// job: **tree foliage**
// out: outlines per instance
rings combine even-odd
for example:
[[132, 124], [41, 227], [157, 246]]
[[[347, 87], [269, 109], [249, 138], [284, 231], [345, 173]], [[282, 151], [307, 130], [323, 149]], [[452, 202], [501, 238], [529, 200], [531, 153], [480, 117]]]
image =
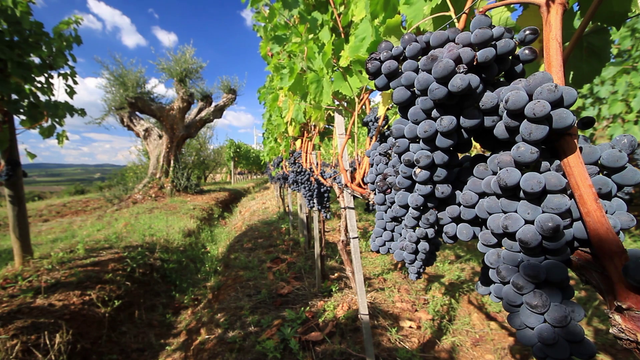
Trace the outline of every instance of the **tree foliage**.
[[266, 165], [263, 159], [262, 151], [254, 148], [241, 141], [236, 141], [232, 139], [228, 139], [225, 143], [225, 159], [230, 169], [233, 160], [233, 167], [235, 171], [242, 170], [252, 173], [260, 173], [264, 171]]
[[[73, 48], [82, 44], [78, 31], [82, 18], [75, 16], [63, 20], [53, 28], [51, 34], [45, 29], [43, 23], [35, 19], [31, 7], [36, 2], [29, 0], [0, 1], [0, 149], [4, 169], [3, 174], [10, 236], [13, 248], [15, 267], [22, 267], [24, 258], [33, 256], [20, 157], [15, 122], [16, 117], [23, 129], [37, 129], [42, 138], [47, 139], [55, 136], [61, 146], [67, 138], [66, 132], [60, 129], [65, 123], [64, 119], [68, 116], [78, 115], [85, 116], [85, 111], [77, 108], [67, 101], [56, 100], [56, 80], [61, 79], [64, 83], [64, 90], [71, 100], [76, 93], [72, 85], [77, 85], [75, 68], [72, 63], [77, 60], [72, 53]], [[25, 149], [28, 157], [32, 159], [36, 156]]]
[[207, 125], [193, 139], [189, 139], [182, 150], [180, 156], [180, 163], [192, 170], [195, 177], [202, 183], [206, 182], [207, 178], [211, 175], [220, 171], [226, 167], [225, 150], [225, 146], [213, 146], [215, 125]]
[[580, 89], [580, 97], [575, 110], [583, 116], [594, 116], [599, 122], [595, 133], [589, 133], [595, 137], [602, 136], [610, 138], [626, 132], [640, 138], [640, 41], [640, 17], [636, 17], [626, 22], [619, 30], [612, 30], [611, 41], [614, 45], [612, 51], [612, 60], [606, 65], [601, 74], [596, 77], [591, 83], [587, 84]]
[[[56, 85], [58, 78], [63, 80], [65, 93], [72, 99], [76, 93], [75, 88], [77, 74], [74, 64], [76, 59], [72, 52], [73, 48], [82, 44], [82, 40], [78, 32], [82, 19], [78, 16], [67, 18], [55, 25], [50, 33], [44, 28], [44, 24], [34, 18], [31, 7], [36, 2], [32, 0], [0, 1], [0, 108], [10, 114], [13, 122], [13, 116], [18, 117], [20, 126], [26, 129], [37, 129], [40, 135], [45, 139], [55, 136], [60, 145], [67, 139], [66, 131], [60, 129], [65, 125], [65, 118], [73, 115], [86, 116], [85, 110], [77, 108], [67, 101], [56, 100]], [[5, 122], [0, 135], [0, 151], [9, 145], [9, 133]], [[34, 154], [28, 153], [30, 157]]]
[[[409, 31], [419, 34], [449, 26], [457, 26], [459, 19], [452, 16], [463, 12], [468, 3], [464, 0], [438, 1], [410, 0], [392, 1], [388, 0], [313, 2], [250, 0], [248, 5], [254, 12], [254, 29], [261, 38], [260, 51], [270, 73], [264, 85], [259, 90], [259, 99], [265, 108], [264, 139], [265, 152], [271, 157], [288, 153], [289, 149], [299, 146], [302, 139], [311, 137], [314, 129], [319, 129], [315, 144], [322, 148], [335, 148], [331, 131], [333, 110], [340, 109], [346, 116], [358, 111], [358, 119], [364, 117], [362, 102], [373, 88], [372, 81], [365, 76], [364, 61], [384, 37], [398, 43], [401, 35]], [[610, 61], [612, 52], [618, 51], [611, 38], [625, 22], [632, 10], [633, 0], [621, 0], [601, 7], [584, 34], [577, 38], [575, 49], [567, 62], [567, 84], [578, 88], [592, 81]], [[513, 14], [517, 9], [512, 6], [499, 7], [490, 11], [494, 24], [513, 27], [517, 31], [526, 26], [542, 26], [538, 7], [523, 4], [521, 14], [514, 20]], [[571, 0], [564, 18], [563, 40], [566, 45], [570, 42], [593, 0]], [[356, 125], [352, 137], [360, 139], [347, 145], [351, 152], [364, 152], [361, 131]], [[536, 71], [542, 67], [542, 60], [528, 65], [529, 71]], [[474, 4], [469, 14], [486, 5], [488, 1], [482, 0]], [[542, 52], [542, 38], [534, 45]], [[328, 142], [333, 146], [324, 146]]]

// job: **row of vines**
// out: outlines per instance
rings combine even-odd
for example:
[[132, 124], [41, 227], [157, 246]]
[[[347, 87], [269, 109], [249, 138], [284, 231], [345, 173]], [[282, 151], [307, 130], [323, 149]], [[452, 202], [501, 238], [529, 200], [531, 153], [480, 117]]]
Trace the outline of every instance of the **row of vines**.
[[[434, 264], [440, 245], [476, 239], [485, 259], [477, 291], [501, 302], [518, 337], [539, 359], [593, 358], [596, 350], [577, 323], [584, 317], [583, 311], [573, 300], [573, 289], [568, 283], [567, 267], [592, 286], [607, 301], [613, 333], [623, 345], [640, 354], [640, 283], [634, 270], [638, 254], [623, 247], [624, 232], [637, 224], [627, 205], [640, 181], [640, 172], [632, 165], [637, 143], [640, 102], [639, 50], [636, 36], [640, 30], [638, 1], [516, 0], [495, 1], [475, 0], [270, 1], [250, 0], [256, 31], [261, 38], [260, 52], [270, 73], [258, 96], [264, 107], [264, 150], [269, 160], [275, 160], [269, 169], [272, 180], [302, 194], [308, 206], [326, 212], [333, 187], [343, 208], [342, 234], [353, 239], [347, 214], [351, 194], [366, 200], [376, 212], [376, 227], [370, 241], [372, 251], [391, 254], [406, 265], [409, 279], [418, 280], [426, 267]], [[343, 256], [361, 300], [364, 288], [359, 288], [357, 255], [353, 265]], [[366, 316], [366, 302], [359, 304]]]

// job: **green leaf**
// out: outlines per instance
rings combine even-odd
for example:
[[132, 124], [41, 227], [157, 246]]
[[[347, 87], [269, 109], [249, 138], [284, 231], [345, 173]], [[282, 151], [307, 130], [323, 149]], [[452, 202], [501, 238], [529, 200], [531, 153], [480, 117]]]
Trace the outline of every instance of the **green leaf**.
[[[420, 0], [400, 0], [400, 5], [399, 7], [400, 13], [404, 15], [406, 19], [406, 29], [412, 28], [412, 27], [430, 14], [426, 11], [427, 7], [427, 2]], [[422, 24], [421, 29], [426, 25]]]
[[37, 155], [31, 152], [26, 148], [24, 150], [26, 154], [26, 155], [30, 161], [33, 161], [37, 156]]
[[378, 110], [378, 116], [380, 117], [384, 114], [385, 114], [388, 108], [392, 103], [392, 96], [391, 92], [386, 91], [388, 92], [385, 92], [381, 93], [381, 101]]
[[611, 57], [609, 51], [604, 49], [609, 49], [611, 45], [611, 41], [609, 29], [605, 27], [600, 27], [590, 31], [582, 36], [568, 60], [565, 67], [565, 73], [568, 78], [568, 83], [575, 88], [580, 88], [585, 84], [590, 82], [601, 73], [604, 66], [611, 61]]
[[59, 146], [63, 146], [64, 142], [69, 140], [68, 135], [66, 130], [63, 130], [56, 134], [56, 136], [57, 142]]
[[[634, 0], [617, 0], [613, 1], [608, 1], [600, 6], [596, 12], [592, 20], [592, 23], [597, 23], [618, 28], [623, 25], [632, 10], [632, 7]], [[579, 6], [579, 13], [583, 19], [589, 8], [592, 4], [594, 0], [581, 0], [578, 2]]]
[[373, 33], [373, 25], [370, 18], [368, 16], [363, 18], [361, 22], [358, 23], [357, 27], [353, 33], [349, 38], [349, 41], [339, 62], [340, 66], [346, 66], [354, 59], [366, 59], [371, 49], [372, 42], [374, 38]]
[[395, 44], [399, 44], [401, 38], [404, 33], [402, 26], [402, 18], [400, 15], [396, 15], [396, 16], [392, 18], [387, 20], [380, 28], [380, 34], [382, 38], [390, 41]]

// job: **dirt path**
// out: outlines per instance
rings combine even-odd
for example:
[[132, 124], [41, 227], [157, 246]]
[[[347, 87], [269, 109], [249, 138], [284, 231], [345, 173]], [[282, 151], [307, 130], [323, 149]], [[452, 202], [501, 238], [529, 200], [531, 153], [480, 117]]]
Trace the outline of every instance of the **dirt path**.
[[278, 203], [271, 189], [266, 189], [244, 199], [239, 203], [234, 216], [227, 221], [226, 227], [233, 234], [223, 255], [221, 274], [209, 298], [197, 308], [188, 310], [180, 327], [185, 328], [170, 350], [163, 355], [170, 359], [265, 359], [270, 356], [286, 359], [307, 358], [316, 342], [324, 339], [321, 331], [329, 332], [329, 323], [319, 322], [317, 318], [317, 305], [322, 296], [309, 287], [312, 281], [310, 254], [301, 253], [299, 242], [288, 237], [285, 218], [278, 214]]

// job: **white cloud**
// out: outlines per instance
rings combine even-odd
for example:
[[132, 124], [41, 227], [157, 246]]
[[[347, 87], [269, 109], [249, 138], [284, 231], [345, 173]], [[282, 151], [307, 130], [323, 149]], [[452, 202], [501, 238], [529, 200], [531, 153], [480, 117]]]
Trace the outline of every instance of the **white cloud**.
[[103, 92], [99, 87], [105, 80], [98, 77], [87, 77], [83, 78], [79, 76], [75, 79], [78, 81], [78, 85], [74, 86], [76, 93], [72, 101], [65, 92], [65, 88], [63, 79], [59, 77], [53, 81], [55, 90], [54, 91], [55, 99], [62, 101], [68, 101], [77, 107], [84, 108], [87, 113], [87, 117], [83, 118], [75, 116], [70, 118], [65, 119], [65, 129], [82, 130], [95, 127], [95, 125], [87, 125], [86, 122], [92, 118], [96, 118], [102, 115], [104, 109], [101, 100], [103, 96]]
[[375, 91], [369, 98], [372, 105], [380, 103], [382, 99], [381, 92], [379, 92]]
[[159, 15], [155, 12], [153, 8], [149, 8], [148, 11], [151, 14], [157, 19], [159, 19]]
[[147, 84], [147, 89], [153, 89], [154, 92], [159, 95], [171, 99], [176, 97], [177, 95], [174, 88], [167, 88], [164, 83], [160, 83], [159, 79], [152, 77]]
[[161, 28], [157, 26], [152, 26], [152, 32], [162, 44], [165, 47], [171, 47], [175, 46], [178, 42], [178, 36], [173, 32], [168, 31]]
[[69, 138], [69, 142], [70, 141], [80, 140], [81, 138], [80, 136], [75, 134], [69, 133], [67, 133], [67, 137]]
[[99, 31], [102, 31], [103, 27], [103, 23], [100, 21], [92, 14], [85, 13], [76, 11], [76, 14], [82, 16], [83, 20], [81, 26], [85, 27]]
[[230, 125], [241, 129], [252, 128], [258, 121], [253, 115], [249, 113], [244, 111], [226, 110], [224, 113], [222, 118], [216, 121], [216, 126], [222, 126], [226, 127]]
[[139, 46], [147, 46], [147, 41], [143, 36], [139, 34], [135, 26], [132, 22], [130, 18], [126, 16], [119, 10], [109, 6], [103, 2], [96, 0], [87, 0], [87, 5], [90, 11], [103, 20], [107, 31], [110, 31], [116, 27], [119, 31], [118, 36], [124, 45], [131, 49], [133, 49]]
[[69, 141], [65, 142], [63, 147], [58, 146], [57, 141], [53, 139], [44, 140], [33, 138], [20, 145], [21, 149], [27, 148], [38, 156], [35, 162], [54, 162], [94, 164], [101, 163], [126, 164], [135, 158], [136, 148], [138, 144], [136, 138], [132, 135], [128, 137], [125, 136], [90, 132], [80, 134], [83, 136], [74, 135], [69, 137]]
[[240, 13], [240, 15], [244, 18], [246, 26], [252, 28], [254, 22], [252, 18], [255, 12], [254, 10], [249, 8], [244, 8]]
[[36, 6], [41, 7], [45, 7], [46, 5], [45, 1], [43, 0], [35, 0], [36, 4]]
[[252, 132], [252, 129], [241, 129], [237, 131], [240, 133], [247, 133]]

